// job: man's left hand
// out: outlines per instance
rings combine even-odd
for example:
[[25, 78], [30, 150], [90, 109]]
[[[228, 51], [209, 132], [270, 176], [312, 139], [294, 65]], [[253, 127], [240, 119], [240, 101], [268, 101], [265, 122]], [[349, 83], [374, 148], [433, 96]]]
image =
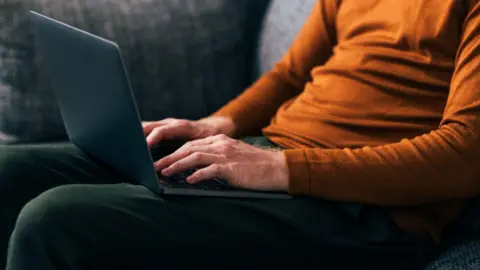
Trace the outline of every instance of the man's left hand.
[[155, 163], [156, 170], [161, 172], [164, 176], [171, 176], [190, 169], [201, 168], [187, 178], [187, 182], [193, 184], [201, 181], [215, 178], [219, 178], [225, 180], [231, 185], [238, 188], [268, 191], [287, 191], [289, 184], [289, 173], [286, 161], [282, 152], [277, 150], [261, 149], [231, 138], [225, 135], [218, 135], [192, 141], [187, 143], [172, 154], [161, 159]]

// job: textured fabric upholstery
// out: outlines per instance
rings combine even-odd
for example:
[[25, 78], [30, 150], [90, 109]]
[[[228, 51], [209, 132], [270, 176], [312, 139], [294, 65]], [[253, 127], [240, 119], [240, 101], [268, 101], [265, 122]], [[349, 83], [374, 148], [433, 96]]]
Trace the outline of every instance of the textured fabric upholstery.
[[270, 4], [268, 12], [265, 17], [260, 38], [258, 51], [257, 72], [261, 74], [271, 69], [276, 62], [281, 58], [295, 38], [298, 32], [302, 27], [307, 17], [310, 13], [314, 5], [317, 0], [297, 0], [293, 1], [285, 0], [273, 0]]
[[42, 62], [35, 48], [26, 11], [31, 9], [85, 30], [117, 42], [121, 47], [142, 118], [146, 120], [168, 117], [197, 118], [207, 115], [240, 93], [249, 82], [255, 42], [262, 17], [269, 0], [244, 0], [240, 1], [220, 0], [71, 0], [2, 0], [0, 7], [0, 140], [40, 141], [65, 137], [63, 126], [51, 88], [48, 75], [43, 70]]

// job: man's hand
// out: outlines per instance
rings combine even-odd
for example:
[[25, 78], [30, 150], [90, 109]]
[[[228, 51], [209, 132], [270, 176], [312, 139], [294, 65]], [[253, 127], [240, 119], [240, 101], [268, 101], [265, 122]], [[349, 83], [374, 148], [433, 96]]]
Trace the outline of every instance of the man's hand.
[[149, 147], [152, 147], [160, 142], [164, 140], [174, 139], [195, 140], [219, 134], [231, 135], [235, 129], [233, 121], [231, 119], [224, 117], [211, 117], [196, 121], [180, 119], [174, 119], [170, 118], [159, 121], [146, 122], [142, 122], [144, 133]]
[[241, 141], [235, 140], [223, 135], [217, 135], [193, 141], [187, 143], [172, 154], [163, 158], [155, 163], [155, 167], [157, 171], [161, 171], [163, 175], [170, 176], [189, 169], [193, 169], [203, 167], [187, 178], [187, 182], [194, 184], [204, 180], [215, 178], [223, 179], [233, 186], [239, 188], [270, 191], [288, 191], [289, 176], [288, 167], [281, 151], [262, 149], [252, 146]]

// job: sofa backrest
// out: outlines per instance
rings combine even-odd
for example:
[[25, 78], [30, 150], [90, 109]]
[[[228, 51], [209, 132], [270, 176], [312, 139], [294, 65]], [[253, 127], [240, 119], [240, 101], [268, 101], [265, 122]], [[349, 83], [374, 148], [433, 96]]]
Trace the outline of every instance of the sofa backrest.
[[244, 90], [250, 81], [255, 48], [254, 43], [258, 35], [259, 27], [269, 0], [243, 0], [239, 1], [225, 0], [85, 0], [77, 1], [55, 0], [11, 0], [0, 2], [0, 143], [41, 141], [67, 138], [51, 87], [49, 76], [44, 72], [43, 61], [34, 44], [30, 23], [26, 15], [27, 10], [34, 10], [85, 30], [117, 42], [121, 47], [141, 116], [145, 121], [170, 117], [197, 119], [208, 115]]
[[254, 70], [256, 77], [271, 69], [278, 60], [282, 57], [296, 37], [310, 13], [314, 5], [319, 0], [271, 0], [270, 5], [264, 18], [262, 29], [259, 38], [259, 44], [257, 54], [257, 59]]

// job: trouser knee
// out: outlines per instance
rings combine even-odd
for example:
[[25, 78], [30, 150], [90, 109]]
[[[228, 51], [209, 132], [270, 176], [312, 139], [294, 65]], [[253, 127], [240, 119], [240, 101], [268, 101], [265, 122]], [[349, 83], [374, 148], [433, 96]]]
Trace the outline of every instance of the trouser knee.
[[74, 217], [78, 218], [82, 209], [82, 203], [88, 198], [88, 194], [83, 194], [75, 193], [75, 186], [64, 186], [58, 187], [48, 190], [26, 204], [21, 211], [16, 222], [14, 231], [11, 238], [11, 244], [28, 245], [49, 242], [49, 247], [53, 244], [64, 237], [64, 233], [68, 232], [70, 226], [80, 226]]

